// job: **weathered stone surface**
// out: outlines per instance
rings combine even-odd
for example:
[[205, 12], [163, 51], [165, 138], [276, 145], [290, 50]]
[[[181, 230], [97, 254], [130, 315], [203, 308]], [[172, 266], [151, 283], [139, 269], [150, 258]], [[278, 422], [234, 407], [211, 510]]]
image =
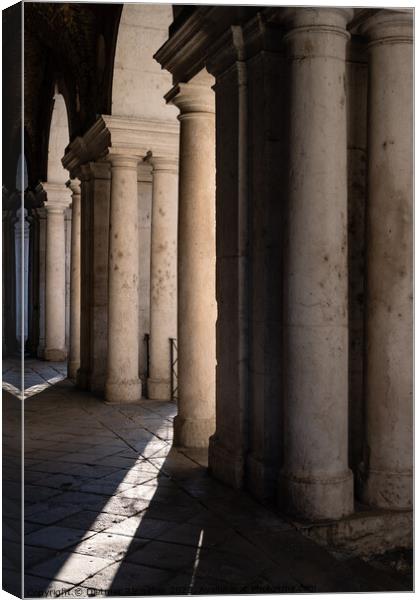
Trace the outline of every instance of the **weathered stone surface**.
[[[25, 465], [26, 473], [37, 473], [30, 486], [59, 493], [52, 498], [29, 506], [27, 512], [28, 524], [37, 526], [26, 534], [29, 563], [27, 574], [40, 579], [35, 582], [42, 590], [61, 581], [75, 585], [74, 594], [85, 594], [90, 586], [114, 594], [125, 590], [127, 594], [161, 592], [171, 589], [212, 589], [220, 593], [258, 590], [291, 591], [348, 591], [387, 588], [391, 583], [382, 584], [370, 566], [349, 565], [306, 538], [290, 524], [242, 492], [236, 492], [210, 478], [187, 450], [180, 452], [168, 445], [166, 457], [144, 460], [121, 436], [116, 444], [114, 436], [109, 434], [114, 414], [116, 423], [123, 421], [119, 406], [108, 406], [90, 394], [81, 395], [73, 386], [60, 385], [26, 400], [34, 407], [26, 427], [26, 448], [34, 460]], [[75, 438], [85, 445], [82, 453], [74, 453], [73, 463], [51, 458], [48, 462], [36, 460], [37, 453], [44, 452], [45, 443], [38, 443], [41, 428], [51, 450]], [[117, 450], [118, 456], [125, 459], [125, 468], [117, 466], [107, 468], [99, 464], [85, 465], [90, 446], [93, 459], [109, 450]], [[138, 425], [140, 435], [148, 420], [135, 420], [136, 414], [143, 415], [150, 401], [145, 400], [140, 405], [130, 405], [128, 412]], [[67, 484], [78, 486], [74, 491], [59, 488]], [[94, 486], [94, 491], [83, 491], [82, 486]], [[69, 477], [66, 470], [75, 467], [74, 474]], [[397, 584], [392, 583], [406, 590], [407, 583]]]

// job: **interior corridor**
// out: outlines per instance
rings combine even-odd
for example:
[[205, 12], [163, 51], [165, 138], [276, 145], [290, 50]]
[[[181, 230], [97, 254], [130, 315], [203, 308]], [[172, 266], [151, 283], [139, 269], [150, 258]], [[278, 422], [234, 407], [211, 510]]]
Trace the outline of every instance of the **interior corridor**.
[[[177, 410], [174, 403], [145, 400], [133, 405], [108, 405], [90, 393], [76, 389], [69, 380], [65, 379], [25, 399], [25, 596], [66, 595], [77, 597], [99, 595], [182, 594], [357, 591], [402, 589], [402, 582], [356, 559], [333, 555], [303, 536], [294, 526], [244, 493], [232, 490], [208, 476], [205, 451], [172, 448], [173, 420]], [[12, 545], [18, 523], [9, 519], [4, 535]], [[40, 374], [51, 365], [33, 362], [32, 369]], [[5, 482], [13, 480], [16, 472], [5, 473]], [[16, 565], [6, 565], [11, 577]]]

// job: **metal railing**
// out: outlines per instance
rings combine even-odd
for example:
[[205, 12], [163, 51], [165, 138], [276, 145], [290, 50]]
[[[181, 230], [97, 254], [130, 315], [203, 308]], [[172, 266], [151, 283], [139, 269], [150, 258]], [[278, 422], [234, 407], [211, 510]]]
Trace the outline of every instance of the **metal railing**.
[[177, 401], [178, 399], [177, 392], [178, 394], [178, 359], [177, 338], [169, 338], [170, 348], [170, 383], [171, 401]]

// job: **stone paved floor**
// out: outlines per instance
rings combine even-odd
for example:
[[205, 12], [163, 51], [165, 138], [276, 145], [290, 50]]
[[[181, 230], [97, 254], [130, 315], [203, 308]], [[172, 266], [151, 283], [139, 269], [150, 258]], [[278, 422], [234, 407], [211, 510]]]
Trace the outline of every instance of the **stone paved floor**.
[[[24, 380], [25, 398], [37, 394], [67, 377], [67, 364], [64, 362], [45, 362], [30, 358], [25, 360], [24, 367]], [[16, 395], [20, 395], [22, 384], [22, 375], [20, 358], [7, 358], [3, 360], [2, 371], [3, 389]]]
[[[96, 595], [204, 594], [229, 593], [370, 591], [401, 589], [396, 582], [358, 562], [340, 560], [304, 537], [287, 521], [259, 504], [246, 494], [234, 491], [208, 477], [205, 452], [182, 452], [171, 447], [172, 428], [176, 407], [173, 403], [145, 401], [135, 405], [110, 406], [88, 393], [78, 390], [66, 379], [25, 400], [25, 597], [66, 594], [75, 598]], [[18, 520], [6, 498], [7, 527], [2, 528], [10, 556], [5, 559], [3, 581], [11, 580], [19, 567]], [[17, 500], [16, 466], [5, 459], [3, 491]], [[11, 445], [4, 451], [12, 455]]]

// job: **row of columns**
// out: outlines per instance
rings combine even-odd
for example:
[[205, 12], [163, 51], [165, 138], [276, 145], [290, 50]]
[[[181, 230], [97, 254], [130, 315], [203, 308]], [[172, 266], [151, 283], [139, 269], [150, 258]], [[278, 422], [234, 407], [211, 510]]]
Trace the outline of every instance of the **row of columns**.
[[[283, 262], [283, 358], [282, 465], [277, 481], [279, 502], [287, 511], [310, 519], [339, 518], [354, 511], [354, 481], [348, 462], [348, 385], [347, 160], [346, 53], [350, 36], [347, 27], [355, 12], [350, 9], [298, 9], [282, 10], [281, 20], [287, 32], [283, 39], [287, 57], [290, 98], [286, 232]], [[365, 20], [359, 32], [368, 37], [369, 104], [366, 287], [365, 435], [364, 458], [357, 475], [360, 498], [370, 505], [388, 508], [409, 508], [412, 504], [412, 370], [411, 353], [412, 311], [412, 22], [411, 13], [380, 11]], [[218, 321], [217, 412], [216, 434], [211, 439], [209, 463], [213, 473], [230, 484], [243, 485], [247, 477], [245, 456], [252, 452], [251, 426], [247, 413], [252, 397], [250, 346], [248, 323], [250, 307], [246, 240], [250, 239], [248, 204], [247, 159], [243, 154], [249, 126], [247, 104], [249, 84], [241, 34], [234, 26], [229, 33], [230, 54], [219, 40], [215, 45], [216, 56], [209, 52], [206, 65], [216, 78], [217, 138]], [[188, 187], [184, 173], [179, 190], [188, 190], [190, 204], [198, 193]], [[182, 358], [187, 346], [180, 331], [180, 382], [182, 386]], [[185, 265], [187, 250], [179, 240], [179, 265]], [[181, 273], [179, 297], [180, 323], [184, 321]], [[189, 395], [180, 389], [180, 414], [175, 424], [183, 422], [182, 399]], [[192, 401], [187, 415], [192, 415], [199, 403]], [[180, 196], [180, 233], [184, 213]], [[205, 156], [207, 149], [205, 145], [194, 156]], [[238, 56], [233, 66], [227, 56]], [[187, 143], [187, 128], [180, 136]], [[204, 173], [195, 163], [195, 173]]]
[[[78, 215], [81, 200], [81, 223], [75, 220], [72, 247], [72, 280], [80, 282], [78, 286], [72, 285], [72, 306], [81, 306], [81, 317], [71, 313], [71, 339], [80, 330], [79, 342], [70, 343], [71, 376], [75, 376], [77, 361], [72, 357], [81, 352], [77, 380], [79, 385], [103, 394], [108, 404], [137, 402], [142, 396], [139, 362], [140, 297], [144, 290], [139, 290], [140, 231], [139, 226], [139, 171], [149, 163], [152, 170], [152, 200], [150, 268], [150, 366], [147, 386], [149, 399], [168, 399], [170, 395], [170, 366], [169, 337], [179, 337], [178, 369], [179, 412], [175, 424], [175, 436], [178, 444], [185, 446], [206, 446], [215, 426], [215, 331], [216, 311], [215, 288], [215, 110], [211, 76], [203, 74], [191, 83], [175, 87], [166, 98], [180, 108], [181, 134], [180, 157], [150, 152], [143, 154], [113, 145], [104, 159], [79, 165], [75, 171], [81, 179], [81, 194], [73, 202], [73, 213]], [[181, 172], [178, 191], [178, 162]], [[102, 298], [102, 307], [97, 306], [98, 297]], [[103, 368], [103, 375], [98, 377], [98, 369]], [[99, 341], [106, 334], [106, 343]]]
[[[352, 9], [298, 9], [284, 12], [288, 31], [284, 39], [290, 68], [290, 102], [289, 173], [284, 264], [283, 458], [278, 481], [278, 500], [287, 511], [310, 518], [338, 518], [353, 512], [353, 474], [348, 465], [347, 160], [345, 61]], [[172, 224], [176, 223], [176, 159], [153, 157], [153, 197], [150, 308], [151, 336], [151, 369], [148, 384], [150, 398], [167, 397], [168, 325], [178, 313], [179, 406], [175, 424], [175, 443], [182, 446], [205, 446], [211, 433], [210, 466], [215, 476], [241, 486], [246, 473], [244, 455], [252, 451], [247, 440], [247, 328], [247, 229], [247, 159], [243, 151], [247, 131], [246, 68], [243, 59], [234, 72], [208, 63], [216, 78], [216, 103], [224, 113], [217, 125], [217, 209], [218, 247], [218, 347], [217, 418], [215, 423], [216, 368], [215, 227], [215, 112], [211, 78], [205, 74], [172, 89], [166, 98], [180, 109], [180, 132], [178, 235]], [[409, 16], [381, 11], [366, 21], [361, 32], [369, 38], [369, 170], [365, 394], [366, 410], [365, 458], [359, 475], [360, 497], [373, 506], [404, 509], [412, 504], [411, 362], [407, 358], [412, 328], [411, 302], [412, 102], [412, 24]], [[139, 371], [139, 248], [137, 178], [138, 162], [144, 158], [113, 147], [107, 158], [111, 165], [107, 307], [107, 350], [104, 392], [107, 402], [133, 402], [141, 398]], [[60, 308], [47, 286], [47, 356], [60, 356], [63, 341], [52, 326]], [[47, 261], [47, 278], [56, 277], [57, 259], [64, 252], [58, 237], [59, 209], [52, 207], [46, 246], [57, 250]], [[235, 336], [226, 340], [228, 321], [235, 327]], [[232, 130], [241, 143], [232, 151]], [[231, 241], [225, 225], [234, 219]], [[231, 95], [233, 73], [239, 94]], [[229, 113], [233, 96], [239, 107]], [[225, 196], [230, 189], [237, 206]]]
[[[180, 108], [180, 169], [178, 189], [178, 158], [154, 157], [150, 159], [153, 177], [150, 292], [150, 371], [147, 383], [149, 399], [166, 399], [170, 395], [169, 366], [169, 337], [178, 337], [178, 389], [179, 403], [175, 426], [176, 444], [183, 446], [206, 446], [215, 426], [214, 410], [215, 396], [215, 330], [216, 312], [215, 289], [215, 214], [214, 199], [215, 177], [215, 145], [214, 94], [210, 87], [211, 77], [205, 75], [195, 81], [175, 88], [166, 98]], [[104, 395], [108, 402], [131, 402], [141, 398], [141, 388], [136, 361], [139, 352], [137, 310], [138, 297], [138, 247], [136, 173], [139, 158], [112, 154], [107, 157], [112, 163], [109, 264], [107, 376]]]

